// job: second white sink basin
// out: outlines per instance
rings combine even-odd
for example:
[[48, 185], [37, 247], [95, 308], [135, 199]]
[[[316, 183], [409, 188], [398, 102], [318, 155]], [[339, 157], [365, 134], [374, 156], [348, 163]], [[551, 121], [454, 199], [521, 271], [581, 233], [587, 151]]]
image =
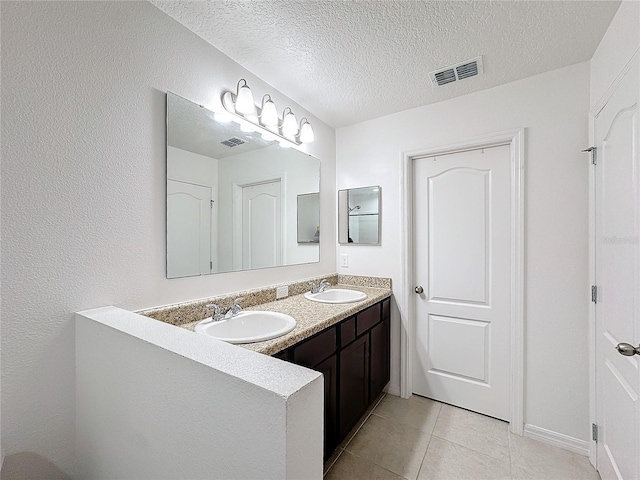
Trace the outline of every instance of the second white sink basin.
[[304, 294], [305, 298], [316, 302], [337, 304], [344, 303], [351, 303], [361, 301], [368, 297], [365, 293], [353, 290], [343, 289], [334, 289], [332, 288], [319, 293], [314, 294], [310, 292]]
[[287, 334], [295, 328], [296, 322], [294, 318], [288, 315], [276, 312], [262, 311], [242, 311], [236, 316], [226, 320], [216, 321], [209, 319], [203, 320], [195, 326], [195, 331], [229, 343], [237, 344], [244, 343], [251, 343], [269, 340]]

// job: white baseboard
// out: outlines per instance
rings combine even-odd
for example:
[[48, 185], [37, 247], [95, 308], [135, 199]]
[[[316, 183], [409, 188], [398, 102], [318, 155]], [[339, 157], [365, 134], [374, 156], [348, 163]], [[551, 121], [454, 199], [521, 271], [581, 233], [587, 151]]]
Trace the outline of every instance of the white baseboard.
[[401, 396], [399, 386], [389, 384], [384, 390], [386, 393], [397, 396]]
[[556, 432], [532, 425], [528, 424], [525, 424], [524, 429], [524, 436], [536, 440], [582, 455], [587, 456], [589, 455], [589, 442], [581, 440]]

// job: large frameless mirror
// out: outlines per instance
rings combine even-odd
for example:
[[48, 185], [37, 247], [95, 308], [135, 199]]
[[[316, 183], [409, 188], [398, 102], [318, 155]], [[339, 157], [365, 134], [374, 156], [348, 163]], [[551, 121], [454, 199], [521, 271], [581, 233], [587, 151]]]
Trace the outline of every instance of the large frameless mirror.
[[376, 245], [380, 244], [381, 223], [380, 219], [381, 205], [381, 188], [376, 186], [344, 190], [338, 191], [338, 235], [340, 244], [355, 244]]
[[[306, 195], [319, 197], [320, 161], [293, 148], [285, 148], [276, 141], [266, 140], [257, 132], [242, 132], [238, 123], [218, 121], [212, 112], [193, 102], [169, 92], [167, 98], [167, 277], [172, 278], [317, 262], [319, 258], [319, 201], [300, 203], [300, 198]], [[306, 223], [304, 230], [307, 241], [299, 242], [299, 221], [301, 217]], [[311, 222], [314, 229], [310, 241]], [[303, 213], [297, 212], [300, 207], [305, 208]], [[316, 230], [318, 239], [314, 241]]]

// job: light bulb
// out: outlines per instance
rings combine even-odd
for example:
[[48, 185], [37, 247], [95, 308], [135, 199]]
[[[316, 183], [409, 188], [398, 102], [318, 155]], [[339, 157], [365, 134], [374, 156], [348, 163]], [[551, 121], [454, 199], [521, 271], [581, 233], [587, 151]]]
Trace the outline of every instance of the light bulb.
[[[235, 107], [236, 112], [243, 114], [250, 114], [255, 112], [255, 106], [254, 102], [253, 95], [245, 80], [241, 79], [238, 83], [238, 89], [236, 98]], [[240, 82], [246, 83], [242, 86], [240, 86]]]
[[291, 137], [295, 137], [298, 132], [298, 126], [297, 121], [294, 115], [289, 108], [289, 113], [284, 114], [282, 126], [282, 131], [285, 136]]
[[302, 121], [302, 125], [300, 129], [300, 142], [305, 143], [309, 143], [314, 142], [315, 138], [313, 130], [310, 123], [304, 119]]
[[[261, 112], [261, 116], [262, 124], [266, 126], [277, 126], [279, 120], [277, 110], [275, 104], [268, 94], [263, 97], [263, 103]], [[269, 97], [266, 101], [264, 99]]]

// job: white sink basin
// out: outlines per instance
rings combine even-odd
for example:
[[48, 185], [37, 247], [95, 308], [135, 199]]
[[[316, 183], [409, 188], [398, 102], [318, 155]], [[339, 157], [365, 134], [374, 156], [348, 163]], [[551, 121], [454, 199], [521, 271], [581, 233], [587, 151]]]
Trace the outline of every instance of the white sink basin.
[[304, 294], [305, 298], [316, 302], [337, 304], [358, 302], [368, 298], [365, 293], [353, 290], [343, 289], [329, 289], [325, 291], [315, 294], [308, 292]]
[[279, 337], [288, 333], [294, 329], [296, 325], [295, 319], [288, 315], [280, 313], [265, 311], [242, 311], [236, 316], [226, 320], [214, 321], [207, 319], [200, 322], [195, 326], [195, 331], [226, 342], [235, 344], [259, 342]]

